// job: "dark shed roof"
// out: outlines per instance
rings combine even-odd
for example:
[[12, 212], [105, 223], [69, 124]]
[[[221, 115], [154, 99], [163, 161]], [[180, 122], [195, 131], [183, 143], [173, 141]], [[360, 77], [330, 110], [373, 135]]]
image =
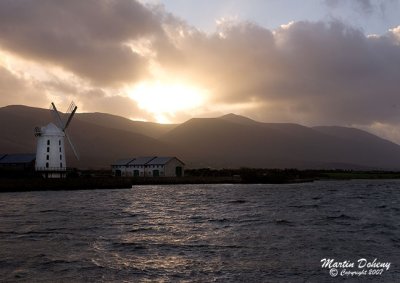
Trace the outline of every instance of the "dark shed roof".
[[149, 157], [137, 157], [128, 159], [124, 159], [118, 160], [111, 165], [114, 166], [119, 166], [117, 165], [124, 166], [122, 165], [129, 166], [134, 165], [138, 166], [149, 165], [163, 165], [167, 164], [171, 160], [175, 159], [184, 164], [181, 160], [176, 157], [163, 157], [151, 156]]
[[0, 159], [0, 164], [5, 164], [30, 163], [34, 161], [35, 161], [36, 155], [34, 154], [7, 154]]
[[157, 157], [154, 156], [150, 157], [138, 157], [134, 159], [134, 160], [129, 163], [129, 165], [145, 165], [149, 162], [156, 158]]
[[158, 157], [156, 158], [155, 158], [146, 164], [147, 165], [163, 165], [167, 164], [170, 160], [174, 159], [174, 157]]
[[130, 158], [128, 159], [120, 159], [116, 161], [111, 165], [115, 166], [119, 166], [126, 165], [132, 161], [133, 159], [134, 161], [134, 158]]

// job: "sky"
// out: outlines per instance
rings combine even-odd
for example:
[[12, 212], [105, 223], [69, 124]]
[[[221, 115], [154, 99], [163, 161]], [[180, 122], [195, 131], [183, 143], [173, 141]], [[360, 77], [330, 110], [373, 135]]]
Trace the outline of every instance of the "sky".
[[308, 126], [334, 125], [355, 127], [366, 130], [400, 144], [400, 17], [400, 0], [201, 0], [67, 0], [0, 0], [0, 106], [20, 104], [45, 108], [53, 101], [62, 109], [67, 107], [72, 99], [78, 106], [80, 112], [103, 112], [122, 116], [130, 119], [166, 123], [180, 123], [194, 117], [215, 117], [234, 112], [262, 122], [290, 122]]

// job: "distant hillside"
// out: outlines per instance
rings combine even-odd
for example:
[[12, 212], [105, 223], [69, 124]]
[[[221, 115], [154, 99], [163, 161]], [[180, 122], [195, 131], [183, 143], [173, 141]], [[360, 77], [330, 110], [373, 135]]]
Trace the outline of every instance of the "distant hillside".
[[400, 146], [366, 132], [356, 129], [340, 127], [322, 127], [310, 128], [295, 124], [263, 123], [257, 122], [245, 117], [229, 114], [219, 118], [207, 119], [192, 119], [178, 126], [163, 136], [162, 140], [171, 144], [178, 145], [184, 158], [202, 166], [231, 167], [245, 166], [252, 167], [276, 167], [317, 168], [329, 169], [336, 168], [351, 169], [389, 169], [400, 168]]
[[[68, 131], [82, 158], [77, 162], [67, 146], [67, 165], [85, 168], [107, 168], [115, 159], [140, 155], [172, 155], [179, 156], [191, 167], [260, 167], [342, 169], [400, 169], [400, 146], [371, 134], [354, 128], [336, 127], [307, 127], [295, 124], [281, 123], [261, 123], [242, 116], [230, 114], [217, 118], [195, 118], [179, 125], [164, 125], [153, 123], [133, 121], [117, 116], [101, 113], [77, 113]], [[18, 153], [35, 152], [36, 142], [33, 132], [34, 126], [42, 126], [52, 121], [50, 110], [21, 106], [7, 106], [0, 109], [0, 125], [2, 129], [0, 136], [0, 153]]]

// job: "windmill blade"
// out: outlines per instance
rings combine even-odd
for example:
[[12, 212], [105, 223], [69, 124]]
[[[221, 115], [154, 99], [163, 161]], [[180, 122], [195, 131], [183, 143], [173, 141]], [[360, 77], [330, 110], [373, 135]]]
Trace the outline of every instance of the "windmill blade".
[[63, 123], [60, 115], [54, 103], [52, 102], [50, 107], [52, 110], [51, 112], [53, 116], [58, 123], [60, 129], [61, 128], [62, 130], [63, 126]]
[[69, 136], [67, 133], [68, 132], [64, 132], [67, 139], [76, 158], [78, 159], [76, 160], [79, 160], [79, 156]]
[[72, 100], [71, 102], [66, 112], [64, 113], [69, 114], [70, 114], [76, 106], [74, 102]]
[[63, 126], [63, 130], [64, 132], [66, 128], [67, 128], [71, 121], [73, 116], [74, 116], [75, 113], [77, 109], [77, 106], [74, 105], [74, 107], [64, 127]]

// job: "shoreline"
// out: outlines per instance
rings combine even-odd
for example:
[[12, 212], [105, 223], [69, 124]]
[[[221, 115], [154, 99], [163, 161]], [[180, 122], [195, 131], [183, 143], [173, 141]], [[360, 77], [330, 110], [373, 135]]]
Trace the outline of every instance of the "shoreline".
[[118, 189], [126, 189], [131, 188], [136, 185], [174, 185], [197, 184], [290, 184], [311, 182], [318, 181], [338, 181], [362, 179], [365, 180], [400, 179], [400, 172], [380, 172], [374, 171], [370, 172], [358, 171], [295, 171], [295, 174], [289, 170], [287, 171], [277, 171], [278, 173], [266, 175], [258, 174], [227, 175], [223, 176], [214, 175], [174, 177], [149, 177], [145, 178], [141, 177], [115, 177], [107, 175], [101, 175], [72, 177], [60, 179], [46, 179], [35, 177], [10, 177], [0, 178], [0, 193], [5, 192], [47, 191], [72, 190]]
[[174, 185], [197, 184], [255, 184], [259, 183], [272, 184], [299, 183], [315, 181], [312, 179], [284, 180], [267, 182], [245, 181], [237, 177], [219, 177], [215, 176], [201, 177], [172, 177], [150, 178], [99, 177], [81, 178], [48, 179], [36, 178], [5, 178], [0, 180], [0, 193], [5, 192], [48, 191], [73, 190], [119, 189], [129, 189], [136, 185]]

